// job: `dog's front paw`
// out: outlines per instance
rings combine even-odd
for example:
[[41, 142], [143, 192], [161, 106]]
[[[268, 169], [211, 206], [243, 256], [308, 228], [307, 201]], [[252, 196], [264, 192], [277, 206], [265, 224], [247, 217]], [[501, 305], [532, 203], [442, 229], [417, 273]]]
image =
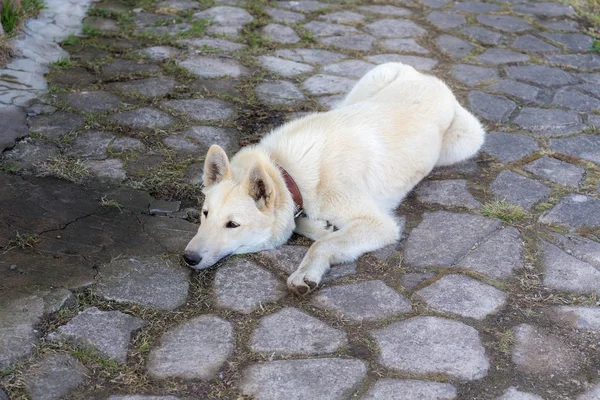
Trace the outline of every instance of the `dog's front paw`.
[[309, 273], [301, 271], [296, 271], [288, 278], [287, 283], [288, 288], [294, 293], [302, 296], [307, 294], [313, 291], [317, 288], [320, 281], [320, 277], [312, 276], [311, 277]]

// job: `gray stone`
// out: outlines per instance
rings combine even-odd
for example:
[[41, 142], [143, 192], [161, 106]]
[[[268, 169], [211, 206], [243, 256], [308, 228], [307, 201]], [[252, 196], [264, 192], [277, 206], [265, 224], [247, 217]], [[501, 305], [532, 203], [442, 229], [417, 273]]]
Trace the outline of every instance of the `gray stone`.
[[558, 90], [553, 100], [553, 104], [574, 110], [587, 112], [600, 109], [600, 100], [582, 93], [579, 91], [571, 89]]
[[359, 10], [364, 11], [370, 13], [382, 15], [387, 16], [408, 16], [412, 14], [412, 12], [405, 8], [398, 7], [389, 5], [370, 5], [366, 6], [362, 6], [358, 7]]
[[158, 97], [161, 97], [171, 93], [175, 89], [177, 82], [173, 77], [168, 76], [166, 77], [154, 77], [145, 79], [114, 83], [107, 85], [111, 89], [129, 96]]
[[283, 297], [286, 293], [281, 282], [268, 272], [249, 260], [240, 258], [231, 261], [217, 270], [214, 281], [214, 293], [217, 306], [234, 310], [243, 314], [248, 314], [268, 302], [273, 302], [278, 300]]
[[22, 378], [25, 384], [26, 390], [33, 400], [49, 400], [66, 398], [70, 391], [84, 383], [88, 370], [76, 359], [70, 355], [62, 354], [54, 354], [46, 356], [36, 363], [29, 367]]
[[225, 39], [217, 38], [196, 38], [192, 39], [186, 39], [178, 41], [178, 43], [198, 49], [202, 52], [207, 52], [217, 50], [219, 50], [223, 53], [233, 53], [246, 47], [244, 45], [230, 41]]
[[29, 356], [38, 340], [33, 327], [40, 321], [44, 311], [44, 301], [37, 296], [10, 297], [12, 298], [0, 298], [0, 323], [2, 327], [0, 331], [0, 369], [7, 368], [17, 361], [23, 360]]
[[259, 62], [262, 66], [270, 71], [286, 77], [291, 77], [311, 72], [313, 71], [314, 67], [312, 66], [294, 61], [285, 60], [280, 58], [265, 55], [257, 58]]
[[163, 140], [164, 144], [169, 148], [174, 150], [178, 155], [183, 157], [190, 156], [196, 156], [201, 155], [200, 146], [194, 142], [184, 137], [173, 135], [167, 137]]
[[230, 103], [217, 99], [184, 99], [182, 100], [169, 100], [161, 103], [161, 106], [173, 111], [180, 113], [195, 121], [216, 121], [228, 119], [235, 116], [235, 108]]
[[597, 292], [600, 288], [600, 271], [592, 265], [576, 258], [564, 252], [557, 247], [547, 242], [542, 243], [543, 256], [542, 258], [545, 270], [543, 282], [545, 286], [558, 290], [584, 294]]
[[456, 4], [452, 9], [456, 10], [469, 13], [483, 13], [497, 11], [501, 8], [498, 5], [486, 3], [478, 2], [472, 2], [468, 1], [466, 2], [460, 2]]
[[412, 21], [404, 19], [383, 19], [366, 25], [365, 30], [375, 36], [385, 38], [401, 38], [419, 36], [425, 35], [426, 31]]
[[521, 109], [517, 116], [514, 118], [513, 122], [522, 128], [533, 131], [537, 135], [545, 136], [569, 134], [575, 132], [581, 131], [585, 127], [580, 115], [574, 112], [570, 112], [558, 109], [546, 109], [525, 107]]
[[394, 323], [382, 329], [374, 331], [373, 335], [381, 351], [379, 362], [385, 367], [402, 373], [413, 374], [444, 374], [456, 379], [469, 381], [483, 378], [488, 372], [490, 365], [485, 355], [485, 350], [481, 343], [478, 333], [475, 329], [459, 322], [439, 317], [419, 316], [403, 321]]
[[561, 377], [579, 370], [579, 360], [584, 356], [578, 351], [571, 348], [562, 338], [546, 332], [540, 328], [529, 324], [520, 324], [514, 328], [515, 344], [512, 354], [512, 362], [517, 365], [517, 369], [523, 372], [538, 375], [551, 375], [557, 377]]
[[600, 307], [566, 306], [555, 306], [548, 313], [558, 322], [563, 326], [568, 326], [574, 329], [581, 330], [600, 331]]
[[360, 78], [366, 74], [369, 71], [375, 67], [375, 65], [359, 60], [347, 60], [335, 64], [331, 64], [327, 65], [322, 68], [322, 72], [324, 73], [343, 76], [351, 78]]
[[558, 51], [558, 48], [532, 35], [527, 34], [518, 37], [514, 40], [511, 46], [516, 49], [535, 52], [547, 52]]
[[331, 353], [347, 343], [346, 334], [339, 330], [332, 328], [323, 322], [295, 308], [284, 308], [276, 313], [262, 318], [250, 341], [250, 346], [253, 351], [269, 355], [313, 355]]
[[131, 128], [151, 128], [149, 129], [157, 128], [159, 129], [168, 127], [173, 124], [175, 120], [168, 114], [154, 108], [148, 107], [143, 107], [136, 110], [120, 112], [111, 116], [112, 120], [118, 124], [127, 126]]
[[506, 67], [506, 71], [509, 77], [515, 79], [537, 84], [548, 87], [557, 87], [577, 83], [576, 79], [570, 74], [560, 69], [541, 65], [531, 65], [527, 66], [518, 66]]
[[409, 302], [406, 298], [389, 287], [383, 281], [367, 281], [359, 283], [335, 286], [324, 288], [315, 295], [312, 300], [312, 304], [317, 307], [323, 309], [328, 310], [344, 318], [347, 318], [354, 322], [358, 322], [379, 320], [403, 313], [407, 313], [411, 311], [411, 306]]
[[44, 302], [44, 315], [52, 314], [62, 309], [68, 305], [72, 305], [74, 301], [74, 297], [72, 293], [68, 290], [63, 288], [56, 288], [44, 293], [45, 292], [39, 293]]
[[183, 61], [177, 63], [178, 65], [184, 68], [193, 74], [201, 78], [208, 78], [210, 79], [226, 77], [236, 78], [247, 75], [249, 73], [248, 69], [237, 61], [232, 59], [222, 58], [217, 58], [205, 56], [193, 56]]
[[[134, 395], [127, 395], [123, 396], [117, 395], [113, 395], [109, 397], [108, 396], [107, 400], [177, 400], [181, 399], [179, 397], [171, 396], [156, 396]], [[199, 3], [194, 3], [197, 4]]]
[[137, 61], [123, 59], [119, 59], [106, 65], [102, 68], [101, 79], [108, 80], [117, 79], [121, 77], [126, 77], [134, 75], [153, 74], [160, 72], [160, 68], [158, 66]]
[[496, 83], [489, 86], [488, 85], [488, 89], [494, 91], [513, 96], [523, 101], [531, 103], [536, 103], [539, 96], [541, 96], [543, 92], [542, 90], [534, 86], [523, 83], [510, 80], [503, 80]]
[[[8, 396], [4, 390], [0, 389], [0, 400], [8, 400]], [[1, 27], [0, 28], [0, 36], [4, 35], [4, 33]]]
[[250, 396], [257, 400], [285, 399], [290, 400], [317, 399], [322, 400], [340, 400], [345, 399], [352, 395], [360, 386], [367, 373], [367, 368], [363, 361], [352, 359], [328, 358], [319, 359], [289, 360], [274, 361], [252, 365], [244, 370], [243, 377], [239, 386], [243, 394]]
[[298, 23], [304, 21], [306, 17], [302, 14], [290, 11], [282, 10], [271, 7], [265, 7], [265, 12], [275, 21], [281, 23], [286, 23], [293, 24]]
[[495, 400], [543, 400], [543, 398], [539, 396], [524, 392], [519, 391], [514, 387], [510, 387], [504, 394]]
[[100, 131], [87, 131], [76, 137], [72, 147], [68, 153], [69, 155], [80, 158], [87, 158], [106, 159], [106, 151], [113, 140], [115, 136], [109, 133]]
[[81, 92], [77, 92], [66, 94], [66, 102], [70, 108], [86, 112], [94, 112], [103, 111], [116, 108], [120, 103], [120, 99], [113, 94], [102, 91], [85, 91]]
[[168, 215], [179, 211], [181, 203], [180, 201], [169, 201], [156, 199], [152, 198], [148, 207], [148, 211], [150, 215]]
[[283, 49], [277, 50], [274, 54], [279, 57], [302, 63], [322, 65], [333, 63], [345, 58], [345, 55], [325, 50], [315, 49], [305, 49], [299, 48], [297, 49]]
[[452, 74], [453, 77], [462, 83], [468, 86], [474, 86], [480, 83], [487, 81], [494, 80], [500, 78], [496, 70], [489, 68], [463, 64], [458, 64], [453, 67]]
[[478, 41], [485, 44], [492, 45], [497, 45], [501, 43], [504, 38], [502, 34], [492, 31], [482, 27], [476, 26], [467, 26], [469, 27], [462, 28], [461, 32], [469, 37]]
[[277, 4], [282, 7], [296, 11], [305, 12], [314, 12], [321, 9], [327, 8], [328, 4], [317, 1], [311, 0], [305, 0], [301, 1], [279, 1]]
[[189, 270], [179, 267], [160, 257], [145, 257], [141, 258], [118, 259], [99, 267], [97, 292], [102, 296], [108, 299], [122, 302], [133, 303], [164, 310], [172, 310], [185, 303], [189, 286], [188, 278]]
[[380, 54], [364, 57], [368, 60], [377, 64], [384, 64], [390, 62], [400, 62], [409, 65], [418, 70], [423, 71], [428, 71], [432, 69], [437, 65], [438, 61], [434, 59], [417, 56], [406, 55], [390, 54]]
[[304, 94], [292, 83], [288, 81], [278, 81], [276, 82], [269, 82], [260, 84], [256, 89], [257, 97], [262, 101], [268, 104], [279, 105], [294, 105], [305, 99]]
[[303, 28], [312, 33], [314, 37], [333, 36], [341, 36], [353, 34], [357, 34], [360, 32], [355, 28], [350, 26], [335, 24], [319, 21], [312, 21], [308, 23], [303, 25]]
[[318, 42], [324, 45], [335, 47], [348, 50], [363, 51], [367, 51], [371, 49], [375, 40], [374, 36], [366, 35], [349, 35], [340, 37], [336, 36], [316, 39]]
[[475, 245], [496, 229], [500, 222], [497, 220], [476, 215], [451, 213], [443, 211], [425, 213], [423, 220], [410, 234], [405, 246], [405, 263], [411, 267], [425, 267], [430, 266], [453, 265]]
[[213, 378], [229, 357], [234, 353], [235, 345], [233, 327], [231, 323], [209, 314], [193, 318], [169, 330], [162, 336], [159, 347], [151, 350], [148, 361], [148, 371], [152, 377], [161, 379], [175, 377], [186, 379], [195, 379], [208, 380]]
[[479, 320], [486, 318], [489, 314], [496, 313], [505, 305], [506, 299], [506, 295], [501, 291], [489, 285], [463, 275], [446, 275], [432, 284], [416, 292], [430, 307], [442, 312], [468, 318], [473, 318]]
[[334, 12], [319, 16], [319, 18], [329, 22], [342, 23], [354, 23], [363, 21], [366, 17], [364, 15], [349, 11], [340, 11], [338, 12]]
[[413, 39], [386, 39], [379, 44], [385, 49], [390, 51], [403, 52], [415, 53], [420, 54], [428, 54], [430, 51], [420, 45]]
[[576, 14], [572, 7], [552, 2], [542, 2], [540, 3], [532, 3], [520, 4], [513, 6], [513, 10], [519, 13], [526, 14], [530, 14], [539, 16], [550, 17], [567, 16], [571, 16]]
[[59, 327], [57, 331], [49, 335], [49, 339], [54, 341], [61, 340], [67, 341], [95, 349], [103, 356], [114, 359], [122, 363], [126, 362], [127, 352], [132, 332], [144, 326], [145, 322], [138, 318], [116, 311], [101, 311], [95, 307], [91, 307], [80, 313], [67, 324]]
[[81, 129], [84, 127], [84, 118], [78, 115], [66, 112], [59, 112], [49, 115], [43, 115], [32, 118], [30, 124], [30, 131], [38, 133], [50, 139], [59, 140], [64, 136]]
[[403, 380], [386, 378], [378, 380], [373, 387], [360, 399], [365, 400], [379, 400], [383, 399], [392, 400], [414, 400], [418, 399], [429, 400], [451, 400], [456, 399], [457, 393], [455, 387], [447, 383], [432, 382], [406, 379]]
[[458, 27], [466, 24], [466, 18], [462, 15], [439, 11], [433, 11], [427, 16], [427, 20], [440, 29], [444, 30]]
[[488, 120], [496, 122], [506, 122], [513, 111], [517, 108], [517, 104], [512, 101], [507, 99], [504, 97], [477, 91], [470, 92], [468, 97], [469, 105], [469, 109], [473, 111], [476, 114]]
[[562, 67], [573, 68], [584, 70], [591, 70], [600, 68], [600, 57], [596, 54], [588, 53], [586, 54], [558, 54], [548, 55], [544, 58], [546, 58], [550, 64], [554, 64]]
[[514, 269], [523, 268], [523, 251], [522, 240], [518, 230], [512, 227], [506, 227], [491, 234], [473, 250], [458, 262], [457, 266], [465, 269], [475, 271], [483, 274], [491, 278], [501, 280], [506, 280], [512, 277]]
[[509, 50], [501, 49], [487, 49], [484, 53], [477, 57], [477, 61], [484, 63], [496, 65], [519, 62], [525, 62], [530, 60], [529, 56], [525, 54], [514, 52]]
[[443, 51], [453, 56], [458, 58], [462, 58], [468, 54], [472, 49], [473, 45], [461, 39], [448, 35], [441, 35], [436, 39], [436, 43], [439, 48]]
[[331, 95], [333, 96], [329, 96], [319, 97], [317, 100], [318, 103], [325, 108], [325, 109], [330, 110], [337, 108], [343, 101], [345, 97], [345, 95]]
[[418, 185], [415, 192], [419, 200], [424, 203], [434, 204], [438, 204], [446, 206], [456, 206], [474, 209], [481, 207], [481, 204], [469, 193], [466, 180], [442, 180], [440, 181], [425, 181]]
[[600, 243], [575, 234], [567, 234], [565, 235], [553, 234], [556, 243], [569, 254], [581, 260], [600, 267]]
[[600, 396], [600, 384], [597, 384], [588, 390], [584, 393], [577, 397], [577, 400], [597, 400]]
[[523, 167], [526, 170], [541, 178], [549, 180], [555, 183], [567, 186], [576, 187], [578, 186], [585, 171], [582, 169], [571, 164], [548, 157], [543, 157], [528, 164]]
[[600, 226], [600, 199], [577, 194], [572, 194], [564, 197], [561, 200], [556, 206], [549, 210], [540, 217], [540, 222], [548, 224], [556, 224], [567, 225], [571, 227], [576, 228], [587, 226]]
[[6, 153], [6, 160], [22, 169], [31, 170], [35, 169], [38, 165], [43, 163], [47, 160], [55, 158], [59, 156], [60, 152], [58, 148], [55, 144], [44, 141], [27, 142], [23, 141], [16, 144], [16, 146], [10, 151]]
[[105, 183], [118, 184], [122, 182], [127, 178], [122, 161], [117, 159], [107, 159], [105, 160], [86, 160], [84, 164], [88, 174], [100, 181]]
[[291, 28], [283, 25], [275, 24], [269, 24], [261, 29], [261, 33], [266, 37], [274, 42], [286, 44], [296, 43], [300, 41], [300, 38], [296, 32]]
[[550, 141], [550, 145], [553, 151], [569, 155], [600, 164], [600, 136], [596, 135], [581, 135], [577, 137], [553, 139]]
[[114, 140], [110, 146], [110, 151], [116, 153], [120, 153], [128, 151], [141, 151], [145, 150], [145, 146], [140, 140], [132, 138], [126, 137], [119, 137]]
[[242, 8], [226, 6], [216, 6], [194, 14], [194, 19], [206, 19], [210, 20], [210, 26], [212, 27], [216, 26], [221, 27], [240, 27], [253, 21], [254, 19], [247, 11]]
[[304, 88], [309, 94], [316, 95], [339, 94], [344, 94], [349, 92], [355, 84], [355, 81], [347, 78], [321, 74], [312, 76], [303, 83]]
[[520, 32], [528, 30], [532, 28], [524, 19], [518, 17], [502, 15], [478, 15], [476, 18], [479, 23], [489, 26], [496, 29], [508, 32]]
[[116, 21], [106, 18], [100, 17], [89, 17], [85, 19], [84, 24], [88, 26], [92, 29], [107, 32], [114, 32], [119, 30], [119, 26], [117, 25]]
[[577, 51], [582, 51], [591, 50], [594, 40], [592, 37], [579, 33], [542, 33], [541, 35], [550, 40], [561, 45], [570, 50]]
[[200, 144], [200, 152], [202, 153], [207, 151], [212, 144], [217, 144], [223, 148], [228, 154], [233, 154], [239, 150], [239, 134], [237, 130], [232, 128], [228, 128], [205, 126], [194, 126], [185, 132], [185, 135], [194, 139]]
[[538, 182], [511, 171], [502, 171], [489, 187], [495, 197], [506, 202], [519, 205], [526, 210], [529, 210], [533, 205], [549, 196], [551, 191], [548, 187]]
[[[585, 84], [576, 85], [575, 88], [588, 93], [596, 97], [600, 97], [600, 84], [588, 83], [583, 83]], [[596, 115], [592, 115], [591, 118], [588, 114], [588, 122], [597, 126], [600, 126], [600, 122], [596, 119], [600, 118]]]
[[432, 8], [440, 8], [442, 7], [450, 1], [451, 0], [422, 0], [419, 2], [423, 3]]
[[[182, 11], [186, 11], [195, 9], [199, 8], [200, 4], [195, 1], [187, 0], [166, 0], [156, 4], [156, 7], [161, 8], [166, 8], [170, 10]], [[125, 9], [120, 11], [127, 10]]]
[[12, 106], [0, 108], [0, 130], [2, 134], [0, 137], [0, 153], [4, 151], [7, 148], [13, 147], [17, 141], [27, 136], [29, 132], [26, 121], [26, 116], [27, 116], [21, 107]]
[[402, 283], [405, 288], [410, 290], [419, 285], [425, 281], [435, 276], [435, 274], [430, 272], [426, 273], [407, 273], [402, 276]]

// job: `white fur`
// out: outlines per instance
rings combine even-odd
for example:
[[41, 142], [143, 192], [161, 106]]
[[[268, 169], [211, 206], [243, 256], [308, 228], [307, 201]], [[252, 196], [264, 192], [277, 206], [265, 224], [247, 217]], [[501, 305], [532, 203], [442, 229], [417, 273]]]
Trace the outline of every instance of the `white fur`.
[[[400, 231], [393, 211], [412, 188], [436, 166], [448, 165], [473, 157], [483, 143], [485, 132], [480, 122], [460, 105], [448, 87], [440, 79], [420, 73], [411, 67], [400, 63], [388, 63], [375, 68], [360, 80], [338, 108], [326, 113], [313, 114], [291, 122], [273, 131], [257, 145], [245, 148], [233, 157], [225, 178], [208, 186], [205, 203], [218, 221], [211, 226], [210, 218], [203, 220], [197, 235], [185, 250], [204, 256], [199, 268], [209, 267], [226, 254], [258, 251], [279, 246], [285, 243], [293, 231], [315, 240], [297, 270], [288, 278], [288, 285], [294, 292], [305, 294], [317, 286], [330, 265], [354, 260], [362, 254], [396, 242]], [[303, 196], [305, 213], [309, 216], [293, 220], [293, 202], [276, 164], [286, 169], [296, 182]], [[248, 171], [260, 165], [266, 179], [258, 179], [257, 187], [266, 183], [271, 194], [249, 202]], [[236, 230], [223, 228], [224, 221], [233, 213], [245, 219]], [[206, 161], [215, 155], [218, 149], [211, 148]], [[326, 220], [340, 229], [335, 231], [326, 225]]]

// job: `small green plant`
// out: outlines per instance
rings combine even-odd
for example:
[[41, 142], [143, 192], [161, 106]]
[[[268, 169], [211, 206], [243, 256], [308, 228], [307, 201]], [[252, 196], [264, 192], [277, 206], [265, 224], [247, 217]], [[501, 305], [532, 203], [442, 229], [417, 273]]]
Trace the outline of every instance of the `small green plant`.
[[595, 40], [593, 44], [592, 49], [597, 52], [600, 52], [600, 40]]
[[74, 45], [78, 43], [79, 43], [80, 39], [73, 34], [70, 34], [63, 42], [64, 45]]
[[199, 37], [203, 36], [209, 24], [207, 20], [205, 19], [198, 19], [200, 20], [193, 21], [191, 28], [184, 32], [180, 34], [180, 37], [184, 38]]
[[21, 234], [17, 232], [15, 237], [10, 239], [7, 246], [7, 250], [17, 248], [24, 249], [29, 248], [33, 248], [38, 241], [33, 234]]
[[508, 203], [505, 201], [496, 201], [494, 202], [485, 204], [482, 210], [482, 214], [485, 216], [494, 217], [499, 219], [505, 222], [515, 222], [521, 220], [526, 214], [524, 210], [518, 205]]
[[66, 68], [71, 67], [72, 63], [71, 62], [68, 58], [60, 58], [60, 59], [52, 63], [51, 62], [51, 67], [60, 68]]
[[98, 29], [92, 28], [89, 24], [85, 23], [82, 29], [82, 33], [87, 36], [96, 36], [100, 34], [100, 32]]
[[21, 12], [18, 8], [14, 0], [6, 0], [2, 10], [0, 21], [3, 26], [6, 33], [10, 33], [14, 30], [17, 25]]
[[100, 200], [100, 204], [102, 207], [111, 208], [117, 208], [121, 213], [122, 211], [122, 207], [119, 202], [113, 199], [109, 199], [105, 196], [102, 196]]

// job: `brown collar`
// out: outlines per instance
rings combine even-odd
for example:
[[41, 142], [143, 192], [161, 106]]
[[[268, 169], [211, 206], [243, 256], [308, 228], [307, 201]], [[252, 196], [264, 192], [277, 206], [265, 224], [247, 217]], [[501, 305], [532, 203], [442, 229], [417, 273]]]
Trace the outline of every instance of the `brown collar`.
[[296, 218], [303, 213], [303, 199], [300, 191], [296, 183], [289, 173], [285, 169], [278, 165], [278, 167], [282, 175], [286, 185], [291, 195], [294, 202], [294, 218]]

